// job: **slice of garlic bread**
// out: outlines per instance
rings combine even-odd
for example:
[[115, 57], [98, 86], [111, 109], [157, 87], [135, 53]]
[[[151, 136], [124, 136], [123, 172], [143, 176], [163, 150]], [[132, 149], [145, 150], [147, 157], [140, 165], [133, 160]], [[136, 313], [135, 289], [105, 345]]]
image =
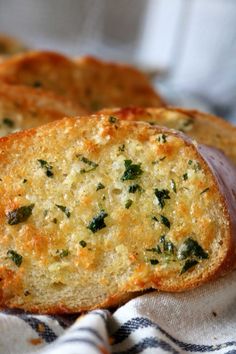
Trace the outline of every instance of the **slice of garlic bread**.
[[192, 138], [197, 140], [200, 143], [215, 147], [222, 150], [236, 165], [236, 126], [233, 125], [221, 118], [194, 110], [167, 107], [162, 109], [150, 108], [147, 109], [131, 107], [130, 108], [118, 109], [105, 109], [101, 111], [107, 114], [115, 115], [120, 119], [129, 120], [146, 121], [152, 124], [156, 124], [184, 132]]
[[167, 291], [183, 291], [197, 286], [231, 269], [235, 262], [235, 208], [236, 202], [235, 169], [220, 151], [194, 144], [185, 135], [145, 123], [120, 120], [113, 116], [103, 114], [80, 118], [68, 118], [34, 129], [10, 135], [0, 139], [0, 280], [0, 307], [19, 308], [35, 312], [49, 313], [78, 312], [98, 307], [116, 305], [135, 292], [151, 288]]
[[28, 49], [25, 44], [24, 44], [19, 40], [8, 35], [1, 33], [0, 34], [0, 55], [6, 56], [13, 55], [15, 54], [24, 52], [28, 50]]
[[17, 85], [19, 84], [47, 90], [66, 97], [81, 106], [89, 113], [105, 107], [123, 107], [129, 105], [148, 106], [159, 107], [164, 105], [163, 101], [150, 85], [149, 81], [145, 75], [134, 68], [129, 66], [105, 62], [92, 58], [82, 58], [75, 61], [57, 53], [49, 52], [32, 52], [17, 56], [0, 64], [0, 80]]
[[29, 87], [10, 85], [4, 83], [0, 83], [0, 136], [4, 136], [16, 131], [36, 127], [67, 116], [72, 116], [85, 113], [83, 109], [74, 103], [65, 98], [52, 93], [44, 92], [40, 90], [35, 90]]

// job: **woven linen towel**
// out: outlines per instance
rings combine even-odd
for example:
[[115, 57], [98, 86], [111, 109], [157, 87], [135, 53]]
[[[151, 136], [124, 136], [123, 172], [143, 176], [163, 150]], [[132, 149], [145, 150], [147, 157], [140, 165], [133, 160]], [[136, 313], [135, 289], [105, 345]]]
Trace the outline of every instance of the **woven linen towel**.
[[27, 353], [48, 354], [104, 354], [113, 353], [117, 354], [156, 353], [199, 353], [236, 354], [236, 270], [225, 277], [194, 290], [178, 294], [151, 292], [130, 301], [112, 314], [106, 310], [97, 310], [76, 318], [76, 316], [39, 316], [9, 311], [0, 313], [0, 354], [23, 354]]

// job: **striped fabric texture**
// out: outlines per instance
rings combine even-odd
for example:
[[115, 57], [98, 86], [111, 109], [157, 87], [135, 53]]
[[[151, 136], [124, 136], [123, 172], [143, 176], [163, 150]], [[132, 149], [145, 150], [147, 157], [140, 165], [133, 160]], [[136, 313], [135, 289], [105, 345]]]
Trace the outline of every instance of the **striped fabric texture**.
[[5, 311], [0, 313], [0, 354], [24, 354], [28, 353], [47, 354], [102, 354], [171, 353], [197, 353], [236, 354], [236, 270], [227, 276], [197, 289], [184, 293], [177, 294], [152, 292], [135, 298], [112, 313], [107, 310], [98, 310], [92, 311], [79, 317], [75, 315], [67, 316], [41, 316], [12, 311]]

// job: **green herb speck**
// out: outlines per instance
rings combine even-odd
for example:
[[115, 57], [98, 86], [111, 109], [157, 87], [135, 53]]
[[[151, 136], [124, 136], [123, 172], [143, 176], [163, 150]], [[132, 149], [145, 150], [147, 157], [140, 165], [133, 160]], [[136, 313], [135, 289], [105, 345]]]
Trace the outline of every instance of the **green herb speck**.
[[201, 195], [207, 192], [208, 190], [209, 192], [209, 188], [210, 187], [206, 188], [199, 194]]
[[165, 189], [159, 190], [156, 188], [154, 191], [155, 195], [157, 198], [159, 204], [162, 210], [164, 208], [165, 204], [165, 200], [170, 199], [169, 192], [170, 194], [169, 190]]
[[160, 262], [156, 259], [150, 259], [151, 266], [152, 265], [156, 265]]
[[8, 250], [7, 253], [7, 257], [13, 261], [16, 265], [17, 267], [21, 267], [20, 266], [22, 263], [23, 257], [15, 251], [13, 250]]
[[141, 168], [141, 164], [133, 164], [131, 160], [124, 160], [125, 170], [122, 177], [121, 178], [122, 181], [129, 180], [133, 180], [139, 177], [143, 172]]
[[188, 174], [186, 173], [184, 174], [182, 175], [184, 176], [182, 176], [185, 181], [188, 179]]
[[79, 243], [82, 248], [85, 248], [87, 245], [87, 243], [83, 240], [82, 239]]
[[166, 226], [166, 227], [170, 229], [170, 225], [171, 225], [169, 220], [168, 219], [168, 218], [163, 215], [160, 215], [162, 224]]
[[30, 204], [30, 205], [20, 207], [11, 211], [7, 213], [7, 221], [9, 225], [15, 225], [21, 223], [25, 221], [31, 216], [33, 208], [34, 208], [34, 204]]
[[96, 191], [100, 190], [105, 188], [105, 186], [101, 183], [99, 182], [97, 186]]
[[94, 233], [95, 233], [100, 230], [106, 227], [104, 220], [108, 215], [104, 210], [101, 210], [101, 211], [98, 215], [94, 217], [87, 227], [89, 229]]
[[116, 123], [117, 119], [116, 117], [112, 116], [109, 117], [109, 122], [113, 124]]
[[69, 254], [69, 250], [67, 249], [63, 249], [61, 250], [57, 250], [56, 252], [59, 256], [61, 258], [67, 257]]
[[130, 193], [135, 193], [137, 191], [141, 192], [142, 190], [141, 186], [138, 184], [133, 184], [135, 185], [130, 185], [128, 191]]
[[128, 199], [125, 204], [125, 208], [128, 209], [129, 209], [133, 202], [132, 200]]
[[82, 169], [81, 168], [80, 173], [86, 173], [92, 171], [98, 167], [99, 165], [96, 163], [83, 156], [80, 159], [81, 161], [91, 167], [91, 168], [87, 170], [86, 169]]
[[191, 268], [198, 264], [199, 262], [196, 260], [192, 259], [188, 259], [188, 261], [187, 259], [180, 273], [181, 275], [187, 271]]
[[66, 218], [70, 218], [71, 214], [71, 213], [67, 207], [62, 205], [59, 205], [55, 204], [57, 208], [58, 208], [68, 217]]
[[7, 117], [5, 118], [3, 118], [3, 124], [9, 127], [9, 128], [13, 128], [15, 124], [15, 122], [11, 119]]
[[39, 164], [40, 162], [41, 169], [42, 167], [45, 171], [46, 176], [49, 177], [53, 177], [54, 173], [52, 171], [53, 168], [52, 165], [50, 165], [47, 161], [40, 159], [38, 159]]

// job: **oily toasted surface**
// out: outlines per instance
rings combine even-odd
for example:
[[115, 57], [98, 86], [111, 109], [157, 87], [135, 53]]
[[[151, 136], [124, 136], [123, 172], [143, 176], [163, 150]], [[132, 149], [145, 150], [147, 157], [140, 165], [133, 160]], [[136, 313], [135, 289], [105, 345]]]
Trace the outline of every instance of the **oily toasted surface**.
[[87, 113], [93, 112], [105, 107], [123, 107], [129, 105], [136, 105], [145, 107], [149, 106], [158, 107], [164, 105], [163, 101], [154, 91], [145, 75], [132, 67], [100, 61], [100, 60], [88, 57], [82, 58], [75, 61], [57, 53], [49, 52], [32, 52], [17, 56], [0, 64], [0, 80], [4, 81], [11, 84], [35, 87], [36, 86], [48, 91], [51, 91], [59, 95], [64, 96], [76, 103], [85, 109]]
[[[0, 139], [0, 280], [0, 307], [12, 307], [37, 312], [52, 313], [77, 312], [102, 306], [116, 305], [128, 298], [135, 292], [151, 288], [172, 291], [183, 291], [197, 286], [231, 268], [235, 261], [235, 250], [230, 209], [217, 181], [208, 165], [191, 141], [166, 129], [140, 122], [133, 122], [111, 119], [110, 115], [101, 114], [96, 116], [77, 118], [68, 118], [34, 129], [10, 135]], [[225, 172], [222, 178], [227, 176], [227, 163], [222, 156]], [[223, 184], [232, 193], [231, 182]], [[210, 150], [210, 156], [214, 158], [214, 150]]]
[[67, 116], [72, 116], [85, 113], [83, 109], [74, 103], [73, 103], [68, 100], [53, 93], [48, 93], [41, 90], [40, 89], [36, 90], [29, 87], [11, 85], [3, 83], [0, 83], [0, 137], [16, 131], [36, 127]]
[[236, 126], [233, 125], [221, 118], [194, 110], [167, 107], [163, 109], [147, 108], [149, 109], [136, 108], [129, 108], [109, 110], [103, 110], [104, 113], [114, 115], [121, 119], [129, 120], [146, 121], [152, 124], [157, 124], [161, 126], [165, 126], [172, 129], [178, 130], [183, 132], [200, 143], [215, 147], [221, 150], [236, 164]]

